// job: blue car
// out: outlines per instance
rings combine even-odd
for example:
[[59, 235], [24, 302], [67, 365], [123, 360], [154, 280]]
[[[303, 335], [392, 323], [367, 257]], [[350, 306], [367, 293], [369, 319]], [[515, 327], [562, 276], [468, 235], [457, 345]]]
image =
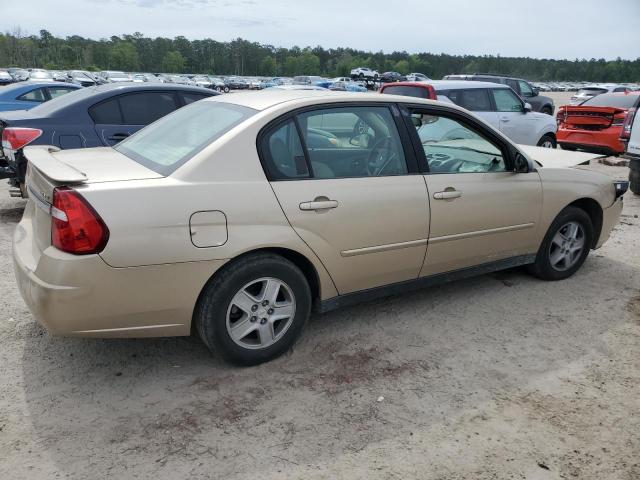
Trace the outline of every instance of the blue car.
[[81, 88], [79, 85], [69, 84], [61, 84], [49, 82], [22, 82], [0, 89], [0, 112], [18, 110], [28, 110], [52, 99]]
[[209, 89], [175, 84], [131, 83], [109, 83], [99, 86], [82, 88], [68, 84], [60, 85], [48, 84], [52, 88], [78, 88], [79, 90], [52, 100], [28, 111], [0, 112], [0, 131], [2, 142], [0, 153], [0, 178], [8, 178], [11, 185], [21, 189], [10, 192], [13, 196], [25, 196], [24, 185], [27, 162], [22, 149], [27, 145], [50, 145], [63, 149], [70, 149], [112, 146], [154, 121], [192, 102], [219, 94]]

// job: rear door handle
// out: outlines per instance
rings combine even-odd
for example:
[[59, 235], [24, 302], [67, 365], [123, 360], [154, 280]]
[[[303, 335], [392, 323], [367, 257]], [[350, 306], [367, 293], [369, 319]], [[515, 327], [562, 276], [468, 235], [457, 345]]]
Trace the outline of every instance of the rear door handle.
[[458, 198], [462, 196], [462, 192], [461, 191], [453, 190], [444, 190], [446, 191], [436, 192], [432, 195], [434, 199], [441, 200], [453, 199]]
[[127, 133], [116, 133], [107, 138], [113, 141], [121, 141], [131, 135]]
[[338, 207], [338, 202], [334, 200], [325, 199], [319, 200], [321, 199], [317, 199], [313, 201], [304, 202], [300, 203], [299, 208], [304, 211], [315, 210], [323, 210], [332, 209]]

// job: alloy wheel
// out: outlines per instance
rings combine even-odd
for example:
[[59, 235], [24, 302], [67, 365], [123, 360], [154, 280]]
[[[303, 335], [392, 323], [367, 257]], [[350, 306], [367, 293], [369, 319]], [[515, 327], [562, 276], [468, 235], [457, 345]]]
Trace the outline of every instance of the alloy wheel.
[[581, 257], [585, 247], [585, 232], [583, 227], [579, 222], [572, 221], [563, 225], [552, 238], [549, 250], [549, 260], [551, 267], [557, 271], [566, 271], [575, 265]]
[[227, 310], [226, 323], [228, 334], [234, 342], [244, 348], [253, 349], [261, 349], [269, 347], [281, 339], [292, 324], [295, 314], [296, 306], [295, 297], [290, 287], [284, 281], [271, 277], [264, 277], [250, 282], [243, 286], [233, 297]]

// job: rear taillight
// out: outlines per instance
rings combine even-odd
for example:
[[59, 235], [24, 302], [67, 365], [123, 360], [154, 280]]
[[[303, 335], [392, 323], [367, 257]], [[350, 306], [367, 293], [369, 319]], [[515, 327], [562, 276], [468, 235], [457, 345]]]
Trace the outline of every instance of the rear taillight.
[[621, 114], [615, 115], [612, 121], [611, 125], [614, 126], [622, 126], [626, 120], [626, 113]]
[[627, 112], [626, 117], [622, 126], [620, 137], [621, 140], [629, 140], [631, 135], [631, 131], [634, 120], [637, 110], [636, 108], [630, 108]]
[[8, 149], [17, 150], [27, 145], [42, 135], [42, 130], [33, 128], [13, 127], [6, 127], [2, 133], [2, 147]]
[[566, 111], [564, 107], [561, 107], [558, 111], [556, 117], [557, 125], [559, 125], [566, 122], [567, 115]]
[[98, 253], [104, 249], [109, 237], [109, 230], [101, 218], [89, 203], [76, 191], [67, 187], [59, 187], [54, 189], [53, 196], [53, 204], [51, 210], [52, 219], [51, 234], [52, 245], [61, 250], [70, 253], [80, 255]]

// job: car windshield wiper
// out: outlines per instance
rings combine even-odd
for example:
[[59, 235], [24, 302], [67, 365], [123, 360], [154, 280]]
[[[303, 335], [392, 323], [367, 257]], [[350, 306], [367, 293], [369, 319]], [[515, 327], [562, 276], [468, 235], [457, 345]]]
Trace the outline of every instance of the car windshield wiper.
[[[482, 154], [491, 155], [499, 155], [494, 152], [489, 152], [472, 148], [471, 147], [461, 146], [439, 145], [437, 145], [436, 148], [454, 149], [466, 151], [470, 151]], [[423, 145], [426, 145], [430, 142], [423, 142]]]

